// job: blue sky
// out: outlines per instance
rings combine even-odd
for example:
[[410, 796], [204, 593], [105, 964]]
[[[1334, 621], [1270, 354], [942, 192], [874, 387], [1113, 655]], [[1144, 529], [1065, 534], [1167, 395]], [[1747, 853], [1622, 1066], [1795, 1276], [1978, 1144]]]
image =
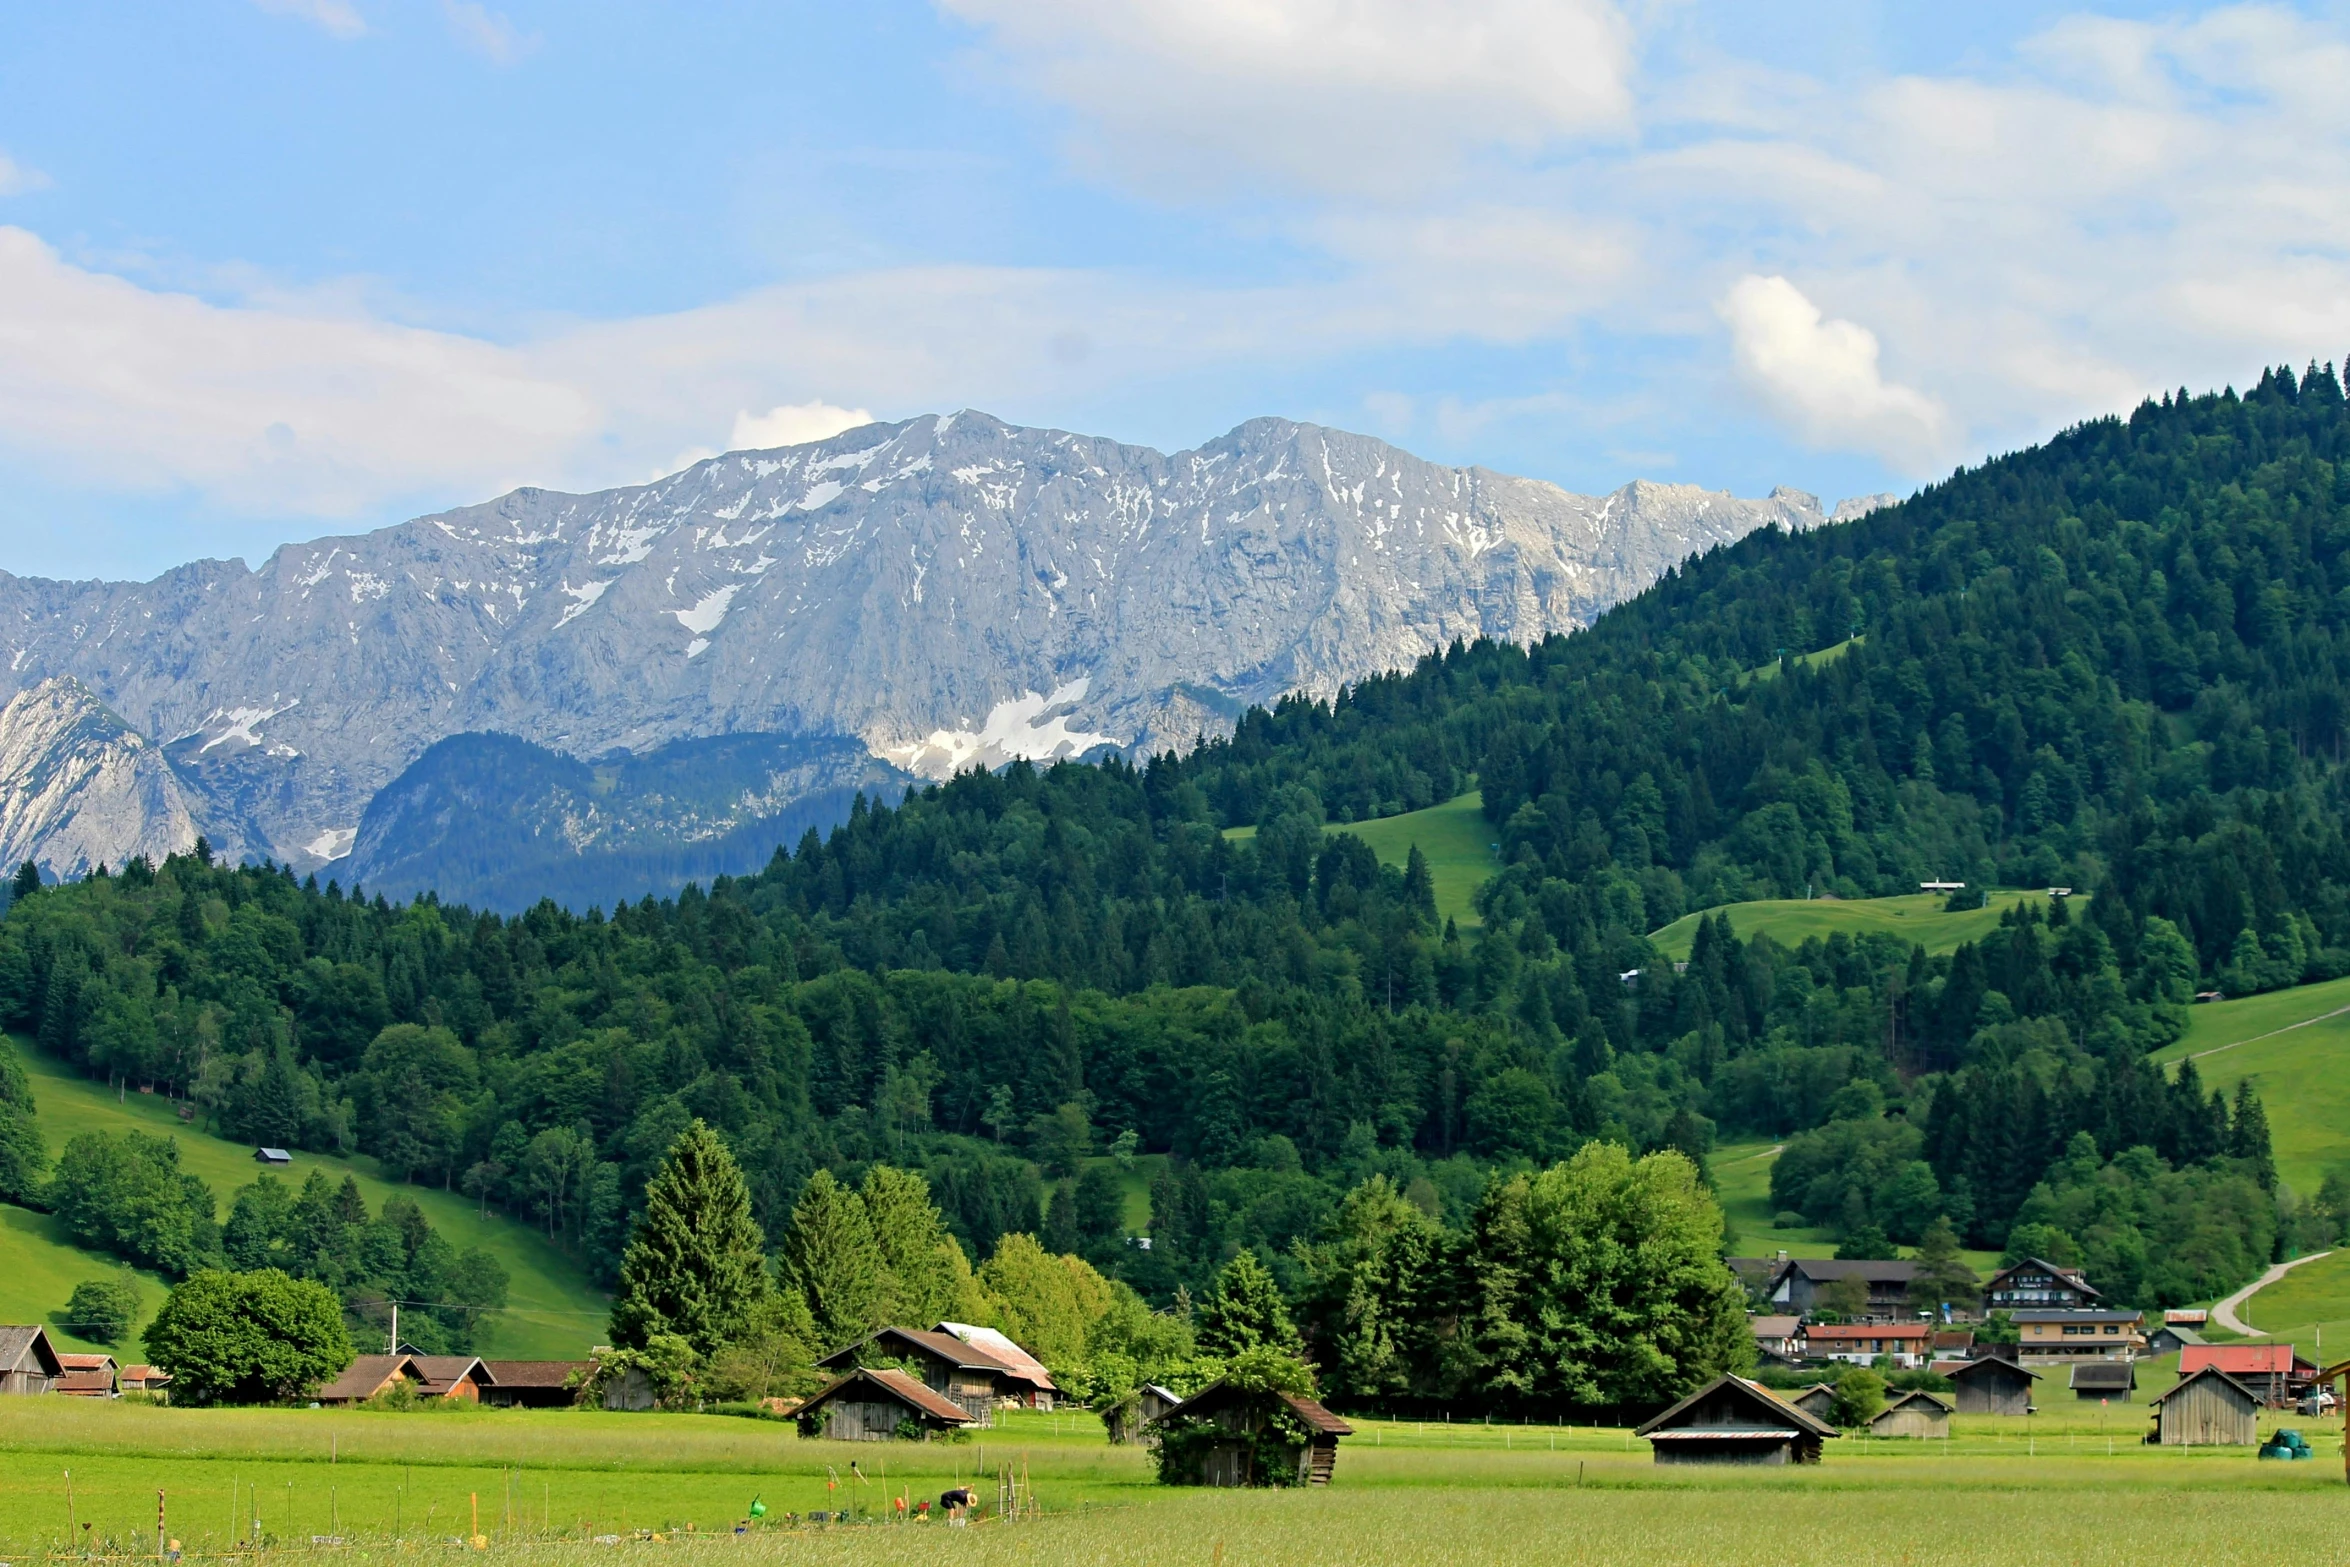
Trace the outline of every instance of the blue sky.
[[2168, 385], [2211, 385], [2350, 348], [2350, 25], [2339, 7], [1775, 4], [1661, 0], [870, 0], [870, 4], [637, 6], [446, 0], [186, 0], [170, 6], [0, 6], [0, 570], [55, 575], [148, 575], [196, 554], [262, 556], [279, 541], [381, 524], [528, 483], [579, 489], [640, 480], [703, 452], [957, 406], [1177, 448], [1267, 412], [1371, 431], [1427, 455], [1602, 489], [1642, 476], [1754, 493], [1783, 482], [1835, 497], [1899, 488]]

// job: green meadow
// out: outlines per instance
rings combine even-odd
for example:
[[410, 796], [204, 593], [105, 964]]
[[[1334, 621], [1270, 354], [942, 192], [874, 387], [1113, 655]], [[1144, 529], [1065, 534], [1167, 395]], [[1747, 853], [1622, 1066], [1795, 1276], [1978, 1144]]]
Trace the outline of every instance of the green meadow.
[[2314, 1195], [2328, 1170], [2350, 1165], [2350, 978], [2195, 1007], [2187, 1038], [2157, 1054], [2166, 1067], [2192, 1055], [2207, 1085], [2230, 1091], [2244, 1078], [2252, 1078], [2267, 1110], [2280, 1177], [2302, 1196]]
[[[1327, 825], [1325, 831], [1350, 833], [1367, 842], [1382, 863], [1402, 868], [1416, 844], [1429, 862], [1438, 914], [1466, 928], [1479, 922], [1471, 901], [1477, 889], [1502, 868], [1495, 844], [1497, 832], [1483, 817], [1481, 793], [1474, 790], [1427, 809], [1362, 822]], [[1257, 829], [1248, 826], [1226, 830], [1225, 836], [1239, 841], [1253, 838]]]
[[[153, 1550], [156, 1494], [165, 1493], [168, 1535], [196, 1558], [260, 1544], [266, 1551], [396, 1558], [479, 1534], [501, 1559], [576, 1559], [583, 1547], [650, 1561], [707, 1548], [793, 1561], [1279, 1564], [1847, 1562], [1857, 1554], [1909, 1563], [2337, 1561], [2343, 1493], [2339, 1432], [2305, 1423], [2315, 1462], [2258, 1463], [2249, 1449], [2175, 1450], [2143, 1447], [2144, 1405], [2055, 1409], [2028, 1419], [1958, 1418], [1949, 1440], [1835, 1439], [1820, 1466], [1772, 1471], [1657, 1466], [1623, 1428], [1362, 1420], [1343, 1446], [1334, 1484], [1325, 1490], [1243, 1493], [1159, 1488], [1141, 1451], [1109, 1447], [1091, 1416], [1008, 1415], [999, 1428], [954, 1442], [841, 1444], [800, 1439], [787, 1423], [708, 1416], [543, 1412], [202, 1411], [25, 1399], [0, 1406], [0, 1547], [24, 1555], [132, 1555]], [[894, 1520], [959, 1481], [977, 1481], [983, 1516], [969, 1529]], [[1025, 1481], [1036, 1515], [1017, 1522], [996, 1516], [997, 1479], [1009, 1469]], [[816, 1528], [803, 1520], [817, 1510], [856, 1517]]]
[[1736, 934], [1743, 940], [1765, 933], [1789, 948], [1815, 936], [1825, 940], [1840, 931], [1852, 937], [1872, 933], [1890, 934], [1940, 955], [1991, 933], [2007, 909], [2025, 898], [2046, 902], [2045, 891], [1993, 890], [1986, 908], [1956, 913], [1943, 913], [1944, 894], [1917, 894], [1875, 899], [1800, 899], [1764, 900], [1720, 906], [1683, 917], [1650, 934], [1649, 940], [1662, 955], [1677, 962], [1689, 956], [1699, 919], [1727, 913]]
[[[384, 1181], [369, 1158], [344, 1159], [302, 1152], [280, 1177], [298, 1183], [314, 1168], [339, 1182], [346, 1173], [356, 1178], [372, 1209], [395, 1192], [414, 1197], [437, 1230], [459, 1249], [480, 1245], [496, 1254], [510, 1275], [510, 1305], [483, 1333], [483, 1353], [524, 1358], [578, 1358], [602, 1338], [608, 1305], [577, 1262], [527, 1226], [499, 1217], [483, 1218], [463, 1195]], [[21, 1040], [6, 1036], [0, 1047], [16, 1049], [32, 1080], [40, 1124], [52, 1159], [78, 1133], [142, 1131], [177, 1138], [183, 1168], [210, 1184], [224, 1219], [235, 1191], [260, 1173], [249, 1147], [224, 1141], [178, 1120], [173, 1104], [163, 1096], [114, 1092], [77, 1076]], [[78, 1281], [117, 1270], [113, 1259], [73, 1248], [52, 1219], [0, 1205], [0, 1321], [47, 1323]], [[161, 1285], [151, 1278], [142, 1281], [148, 1311], [161, 1302]]]

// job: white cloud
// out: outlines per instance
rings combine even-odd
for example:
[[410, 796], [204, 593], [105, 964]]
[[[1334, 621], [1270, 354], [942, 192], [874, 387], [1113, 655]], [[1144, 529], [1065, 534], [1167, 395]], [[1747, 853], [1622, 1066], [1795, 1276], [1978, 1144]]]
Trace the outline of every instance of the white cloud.
[[512, 65], [538, 48], [542, 41], [540, 34], [524, 34], [502, 13], [492, 11], [475, 0], [443, 0], [443, 12], [451, 32], [464, 47], [497, 65]]
[[874, 422], [872, 413], [863, 409], [845, 409], [818, 400], [804, 403], [779, 405], [760, 416], [741, 411], [735, 418], [729, 444], [731, 450], [769, 449], [821, 441], [852, 428]]
[[348, 40], [364, 35], [368, 30], [364, 19], [348, 0], [253, 0], [260, 9], [271, 14], [288, 16], [309, 22], [336, 38]]
[[1882, 378], [1878, 341], [1871, 332], [1849, 321], [1825, 319], [1816, 305], [1784, 277], [1749, 276], [1734, 285], [1722, 306], [1741, 376], [1761, 395], [1770, 411], [1815, 447], [1868, 451], [1905, 472], [1922, 473], [1939, 464], [1949, 439], [1947, 413], [1928, 396]]
[[1133, 177], [1217, 184], [1235, 172], [1313, 188], [1389, 190], [1444, 173], [1464, 151], [1491, 144], [1531, 151], [1560, 136], [1624, 128], [1631, 110], [1632, 29], [1608, 0], [1072, 0], [938, 0], [944, 9], [983, 28], [998, 56], [1014, 73], [1091, 120], [1095, 133], [1080, 144]]
[[5, 153], [0, 153], [0, 196], [15, 196], [47, 188], [51, 183], [49, 177], [41, 171], [19, 163]]

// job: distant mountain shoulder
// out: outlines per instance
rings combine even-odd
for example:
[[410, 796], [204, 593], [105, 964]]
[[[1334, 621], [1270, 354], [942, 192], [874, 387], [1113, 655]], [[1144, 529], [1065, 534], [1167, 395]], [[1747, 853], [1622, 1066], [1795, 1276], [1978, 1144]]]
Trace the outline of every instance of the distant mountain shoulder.
[[[360, 536], [284, 547], [259, 568], [199, 561], [145, 584], [0, 579], [0, 702], [69, 676], [167, 761], [185, 801], [155, 810], [303, 870], [350, 854], [371, 799], [444, 738], [496, 732], [572, 757], [651, 753], [675, 742], [729, 735], [824, 737], [926, 778], [1011, 759], [1150, 753], [1226, 732], [1242, 709], [1298, 690], [1322, 696], [1461, 639], [1529, 641], [1588, 622], [1686, 558], [1770, 524], [1800, 530], [1826, 521], [1816, 497], [1782, 488], [1759, 500], [1644, 480], [1595, 498], [1533, 480], [1429, 463], [1375, 439], [1279, 419], [1255, 419], [1198, 449], [1174, 454], [963, 413], [866, 426], [814, 444], [716, 457], [650, 484], [583, 496], [533, 489]], [[88, 849], [118, 855], [149, 830], [144, 817]]]

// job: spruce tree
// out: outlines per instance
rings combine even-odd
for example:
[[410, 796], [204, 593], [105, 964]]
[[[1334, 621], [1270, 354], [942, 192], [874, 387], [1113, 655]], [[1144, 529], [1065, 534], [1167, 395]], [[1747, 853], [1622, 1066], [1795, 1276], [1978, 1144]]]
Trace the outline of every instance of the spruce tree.
[[1911, 1308], [1932, 1313], [1946, 1303], [1955, 1310], [1971, 1309], [1980, 1291], [1980, 1280], [1961, 1255], [1958, 1235], [1947, 1216], [1937, 1215], [1922, 1234], [1916, 1260], [1919, 1266], [1908, 1287]]
[[1292, 1322], [1277, 1282], [1252, 1251], [1242, 1250], [1219, 1274], [1214, 1291], [1201, 1308], [1196, 1337], [1203, 1352], [1228, 1356], [1253, 1348], [1268, 1347], [1292, 1356], [1302, 1354], [1302, 1342]]
[[821, 1168], [811, 1177], [794, 1206], [780, 1264], [785, 1285], [798, 1289], [808, 1305], [820, 1349], [829, 1351], [856, 1340], [878, 1325], [884, 1300], [885, 1266], [864, 1201]]
[[2261, 1100], [2253, 1088], [2252, 1079], [2248, 1077], [2239, 1081], [2236, 1092], [2228, 1149], [2230, 1156], [2248, 1162], [2255, 1177], [2264, 1189], [2274, 1191], [2277, 1179], [2270, 1129]]
[[870, 1167], [859, 1191], [881, 1266], [880, 1290], [874, 1313], [878, 1322], [926, 1329], [937, 1321], [955, 1317], [969, 1292], [970, 1266], [958, 1243], [949, 1235], [923, 1176], [885, 1165]]
[[747, 1330], [768, 1294], [761, 1233], [752, 1215], [748, 1191], [738, 1165], [714, 1132], [698, 1118], [675, 1140], [646, 1188], [647, 1208], [623, 1257], [610, 1326], [615, 1345], [642, 1348], [656, 1333], [678, 1335], [705, 1357]]

